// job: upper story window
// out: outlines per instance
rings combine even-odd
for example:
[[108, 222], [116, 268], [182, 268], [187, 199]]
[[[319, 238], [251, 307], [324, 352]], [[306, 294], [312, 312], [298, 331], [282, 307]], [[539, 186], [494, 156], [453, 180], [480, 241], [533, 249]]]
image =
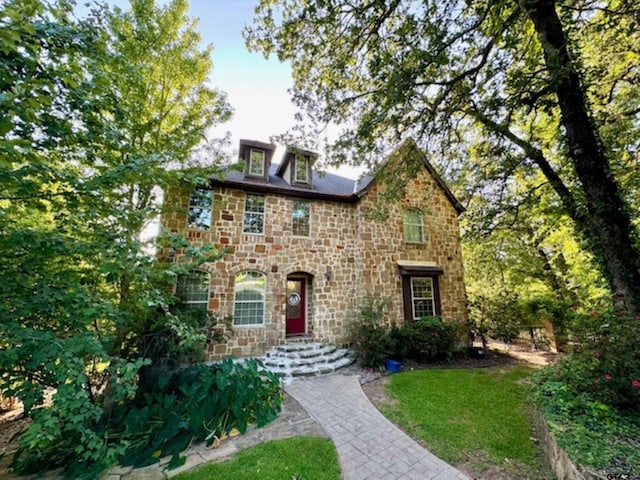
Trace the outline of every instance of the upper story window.
[[266, 281], [265, 277], [262, 273], [254, 271], [240, 272], [235, 277], [234, 304], [233, 324], [239, 326], [260, 325], [264, 325], [264, 318]]
[[408, 209], [403, 212], [404, 234], [404, 240], [408, 243], [424, 243], [423, 226], [423, 217], [421, 211], [417, 209]]
[[303, 183], [309, 183], [310, 169], [310, 160], [308, 156], [304, 155], [296, 155], [294, 165], [294, 182]]
[[292, 235], [309, 237], [310, 233], [310, 203], [305, 201], [294, 201], [293, 205], [292, 224]]
[[243, 233], [264, 234], [265, 201], [265, 196], [259, 195], [247, 194], [245, 204], [243, 223]]
[[204, 188], [196, 188], [190, 195], [188, 216], [187, 219], [187, 228], [206, 230], [210, 229], [211, 223], [211, 216], [212, 200], [211, 191]]
[[250, 149], [249, 159], [248, 174], [252, 176], [256, 176], [263, 177], [265, 174], [265, 150]]
[[185, 311], [192, 315], [205, 318], [208, 308], [210, 284], [210, 274], [206, 272], [194, 270], [186, 274], [182, 274], [178, 276], [175, 295], [180, 301], [178, 308], [183, 311]]
[[244, 163], [244, 177], [252, 181], [268, 183], [269, 177], [269, 172], [272, 158], [276, 147], [274, 145], [253, 140], [241, 139], [239, 147], [239, 159]]

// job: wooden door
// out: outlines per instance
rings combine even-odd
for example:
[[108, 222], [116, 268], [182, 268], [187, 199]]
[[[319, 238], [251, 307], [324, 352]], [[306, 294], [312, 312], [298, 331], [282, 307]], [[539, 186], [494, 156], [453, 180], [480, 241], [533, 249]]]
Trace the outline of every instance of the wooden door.
[[306, 280], [303, 278], [290, 278], [287, 280], [286, 311], [286, 335], [300, 335], [305, 333], [306, 329]]

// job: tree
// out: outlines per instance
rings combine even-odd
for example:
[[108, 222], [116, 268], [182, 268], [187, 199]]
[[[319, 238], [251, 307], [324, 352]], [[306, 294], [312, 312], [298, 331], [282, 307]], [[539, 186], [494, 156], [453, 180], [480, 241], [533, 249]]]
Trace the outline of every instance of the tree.
[[[151, 283], [152, 291], [145, 291], [145, 280], [131, 266], [140, 264], [141, 234], [151, 220], [160, 214], [162, 206], [158, 196], [163, 188], [181, 183], [188, 185], [205, 184], [222, 156], [215, 142], [206, 144], [204, 164], [198, 164], [197, 148], [201, 148], [210, 127], [229, 118], [231, 111], [224, 94], [206, 84], [212, 66], [212, 46], [200, 49], [200, 35], [196, 32], [197, 22], [187, 17], [188, 2], [184, 0], [174, 0], [164, 7], [156, 6], [154, 0], [132, 0], [130, 11], [114, 10], [108, 20], [112, 48], [116, 54], [105, 66], [118, 93], [112, 108], [114, 118], [101, 151], [102, 174], [113, 181], [109, 194], [109, 204], [114, 211], [104, 218], [119, 218], [117, 225], [105, 224], [106, 229], [126, 247], [114, 252], [110, 281], [121, 311], [127, 313], [117, 333], [113, 348], [134, 355], [140, 347], [137, 343], [140, 337], [151, 333], [149, 329], [158, 328], [156, 316], [132, 319], [130, 314], [139, 309], [139, 302], [148, 305], [148, 296], [162, 299]], [[133, 343], [127, 340], [130, 331], [137, 331]], [[166, 311], [165, 305], [153, 305]]]
[[[595, 39], [603, 39], [605, 54], [600, 53], [600, 65], [615, 61], [613, 52], [620, 47], [610, 39], [620, 37], [637, 54], [638, 6], [623, 0], [602, 2], [545, 0], [470, 2], [455, 0], [418, 2], [409, 0], [330, 2], [318, 1], [262, 0], [257, 7], [255, 25], [246, 32], [250, 47], [292, 62], [295, 82], [294, 99], [318, 125], [334, 123], [344, 126], [331, 151], [340, 160], [378, 157], [405, 136], [413, 136], [434, 156], [449, 163], [454, 170], [468, 161], [468, 146], [483, 143], [505, 182], [516, 172], [541, 172], [602, 268], [613, 292], [622, 295], [629, 313], [640, 314], [640, 264], [632, 212], [614, 175], [621, 160], [633, 157], [638, 143], [626, 134], [612, 142], [611, 128], [599, 113], [615, 108], [620, 121], [637, 129], [638, 94], [632, 80], [637, 78], [637, 62], [621, 61], [605, 79], [594, 79], [599, 60], [594, 57]], [[616, 97], [623, 90], [624, 102]], [[596, 98], [605, 103], [594, 107]]]
[[[158, 190], [171, 183], [194, 185], [204, 181], [204, 168], [194, 168], [192, 154], [203, 144], [208, 127], [229, 117], [229, 108], [223, 95], [204, 84], [211, 68], [210, 49], [200, 50], [194, 24], [185, 16], [186, 3], [178, 0], [160, 9], [150, 0], [133, 0], [131, 14], [97, 8], [85, 18], [76, 18], [69, 1], [11, 0], [0, 4], [0, 246], [6, 258], [0, 268], [0, 389], [20, 398], [33, 422], [21, 439], [21, 453], [14, 466], [44, 468], [76, 463], [74, 478], [95, 478], [96, 472], [117, 459], [126, 446], [108, 435], [103, 427], [112, 406], [130, 401], [136, 391], [139, 368], [149, 362], [140, 347], [139, 335], [165, 326], [193, 340], [197, 332], [172, 308], [171, 286], [178, 274], [201, 262], [217, 258], [218, 251], [194, 248], [178, 236], [165, 236], [160, 240], [186, 250], [184, 265], [167, 264], [157, 260], [140, 236], [148, 220], [160, 211]], [[48, 389], [54, 392], [50, 406], [41, 409]], [[215, 168], [216, 157], [211, 149], [208, 168]]]

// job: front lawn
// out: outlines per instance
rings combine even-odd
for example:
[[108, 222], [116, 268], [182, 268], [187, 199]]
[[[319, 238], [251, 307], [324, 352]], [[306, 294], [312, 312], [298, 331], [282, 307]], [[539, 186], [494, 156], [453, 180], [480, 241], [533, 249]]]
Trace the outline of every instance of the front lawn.
[[267, 442], [240, 452], [231, 460], [219, 463], [210, 463], [199, 468], [176, 476], [174, 480], [210, 480], [214, 479], [235, 480], [288, 480], [293, 479], [340, 480], [341, 476], [337, 453], [331, 441], [326, 439], [305, 437], [299, 437], [290, 439]]
[[394, 401], [394, 406], [382, 406], [383, 413], [415, 438], [422, 440], [431, 452], [454, 465], [464, 464], [466, 468], [478, 474], [494, 466], [515, 478], [534, 478], [539, 480], [553, 477], [543, 463], [543, 453], [534, 440], [529, 413], [530, 406], [527, 400], [527, 385], [533, 370], [520, 365], [473, 369], [431, 369], [406, 372], [391, 376], [386, 391]]

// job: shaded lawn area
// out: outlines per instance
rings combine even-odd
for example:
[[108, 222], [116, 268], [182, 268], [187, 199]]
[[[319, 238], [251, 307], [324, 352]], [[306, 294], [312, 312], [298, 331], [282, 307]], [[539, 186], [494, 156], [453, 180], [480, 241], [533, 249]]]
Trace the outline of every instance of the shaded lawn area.
[[264, 443], [240, 452], [232, 459], [221, 463], [210, 463], [194, 470], [175, 476], [173, 480], [210, 480], [214, 479], [235, 480], [288, 480], [292, 479], [341, 480], [341, 475], [337, 453], [331, 441], [326, 439], [306, 437], [298, 437], [290, 439], [271, 441]]
[[419, 370], [392, 375], [386, 388], [391, 398], [395, 400], [393, 407], [386, 405], [381, 407], [383, 413], [415, 438], [422, 440], [433, 453], [448, 462], [457, 465], [464, 464], [475, 473], [479, 473], [493, 465], [517, 478], [533, 478], [538, 479], [553, 478], [544, 463], [542, 450], [535, 444], [530, 418], [530, 405], [527, 399], [527, 382], [534, 370], [521, 365], [472, 369], [435, 369]]

